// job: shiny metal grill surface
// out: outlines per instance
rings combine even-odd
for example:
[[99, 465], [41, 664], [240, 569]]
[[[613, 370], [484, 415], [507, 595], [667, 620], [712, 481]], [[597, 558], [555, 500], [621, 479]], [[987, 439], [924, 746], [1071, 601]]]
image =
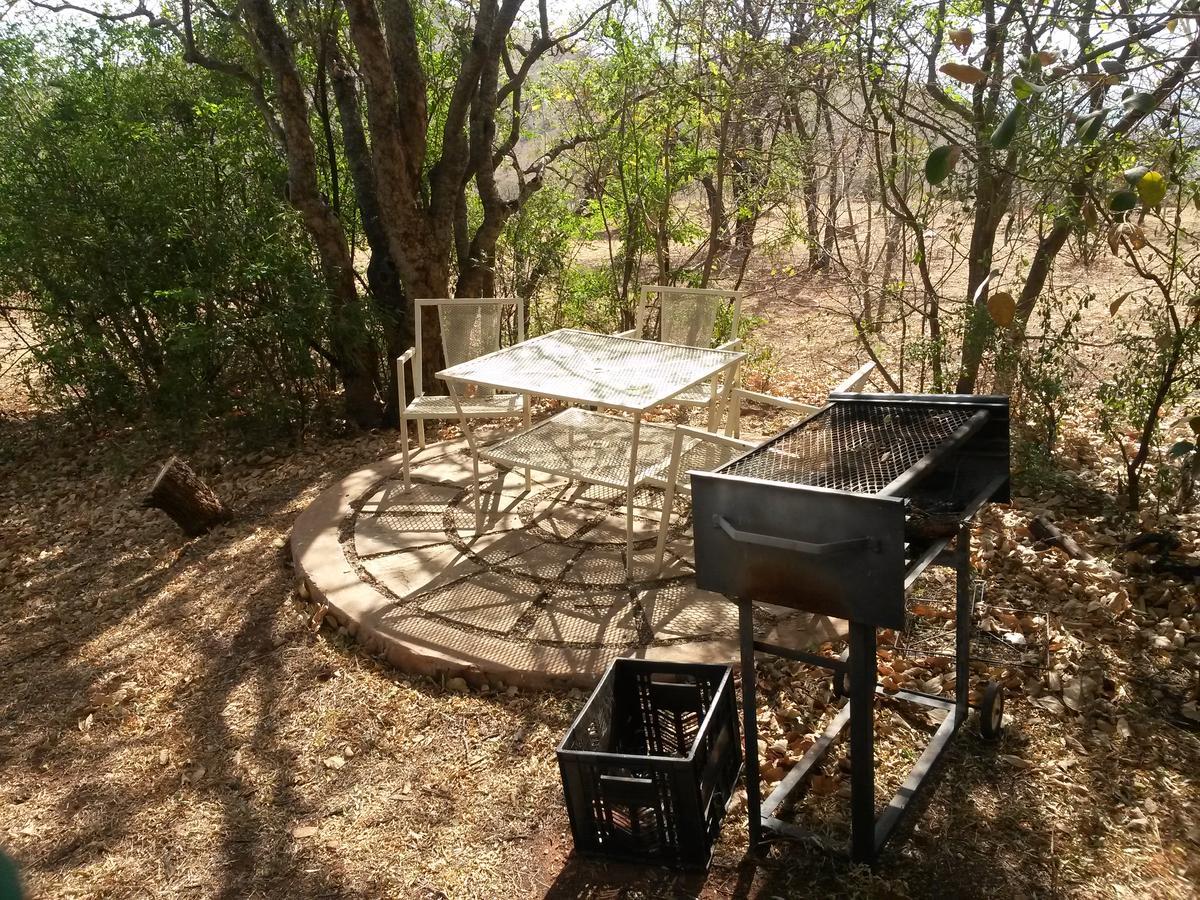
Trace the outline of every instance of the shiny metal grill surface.
[[902, 404], [838, 402], [723, 469], [723, 475], [820, 487], [865, 494], [879, 493], [968, 422], [977, 409], [945, 407], [933, 408]]

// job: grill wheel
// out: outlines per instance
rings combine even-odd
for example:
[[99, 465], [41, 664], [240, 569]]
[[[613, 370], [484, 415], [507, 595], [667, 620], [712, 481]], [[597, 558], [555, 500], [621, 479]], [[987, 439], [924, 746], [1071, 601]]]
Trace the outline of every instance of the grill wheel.
[[1004, 696], [1002, 686], [997, 682], [988, 682], [984, 691], [980, 706], [980, 730], [983, 738], [994, 741], [999, 739], [1003, 732]]

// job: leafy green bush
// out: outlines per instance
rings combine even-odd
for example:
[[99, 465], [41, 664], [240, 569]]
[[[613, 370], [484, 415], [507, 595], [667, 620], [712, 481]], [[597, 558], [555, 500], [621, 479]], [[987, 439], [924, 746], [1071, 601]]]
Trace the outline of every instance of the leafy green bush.
[[327, 316], [323, 288], [298, 222], [282, 198], [287, 175], [257, 112], [237, 85], [185, 64], [146, 31], [108, 28], [71, 30], [53, 40], [0, 32], [0, 298], [8, 298], [36, 334], [37, 384], [46, 396], [92, 417], [154, 415], [185, 432], [216, 416], [253, 431], [302, 428], [320, 389], [322, 371], [311, 349]]

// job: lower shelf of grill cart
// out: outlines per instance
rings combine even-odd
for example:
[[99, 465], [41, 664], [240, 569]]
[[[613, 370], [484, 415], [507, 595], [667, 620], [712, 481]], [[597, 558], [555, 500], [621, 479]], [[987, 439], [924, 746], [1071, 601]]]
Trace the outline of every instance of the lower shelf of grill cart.
[[[889, 693], [877, 685], [876, 694], [891, 699], [915, 703], [944, 711], [948, 714], [932, 736], [903, 783], [876, 819], [874, 841], [876, 853], [881, 850], [923, 782], [965, 718], [955, 718], [956, 704], [954, 699], [906, 690]], [[761, 824], [764, 829], [783, 838], [812, 842], [825, 850], [845, 854], [847, 850], [798, 825], [777, 818], [775, 813], [786, 804], [812, 770], [822, 759], [850, 721], [850, 708], [848, 702], [836, 715], [816, 742], [762, 803]]]

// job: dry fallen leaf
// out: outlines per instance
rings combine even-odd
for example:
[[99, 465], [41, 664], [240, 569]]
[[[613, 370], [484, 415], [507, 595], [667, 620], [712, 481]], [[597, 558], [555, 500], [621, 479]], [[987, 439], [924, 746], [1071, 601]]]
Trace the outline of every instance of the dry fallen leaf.
[[1021, 757], [1007, 754], [1000, 754], [998, 758], [1007, 764], [1020, 769], [1030, 769], [1034, 767], [1033, 763]]
[[817, 795], [829, 795], [835, 793], [838, 789], [840, 783], [839, 779], [826, 775], [816, 774], [810, 780], [810, 791]]
[[988, 79], [986, 73], [976, 67], [970, 65], [957, 63], [946, 63], [940, 67], [939, 71], [960, 82], [971, 85], [977, 85]]
[[324, 760], [325, 767], [334, 770], [338, 770], [345, 766], [346, 762], [345, 758], [339, 755], [335, 755], [329, 757]]
[[317, 834], [318, 830], [317, 826], [297, 826], [292, 829], [292, 836], [297, 839], [307, 838]]

